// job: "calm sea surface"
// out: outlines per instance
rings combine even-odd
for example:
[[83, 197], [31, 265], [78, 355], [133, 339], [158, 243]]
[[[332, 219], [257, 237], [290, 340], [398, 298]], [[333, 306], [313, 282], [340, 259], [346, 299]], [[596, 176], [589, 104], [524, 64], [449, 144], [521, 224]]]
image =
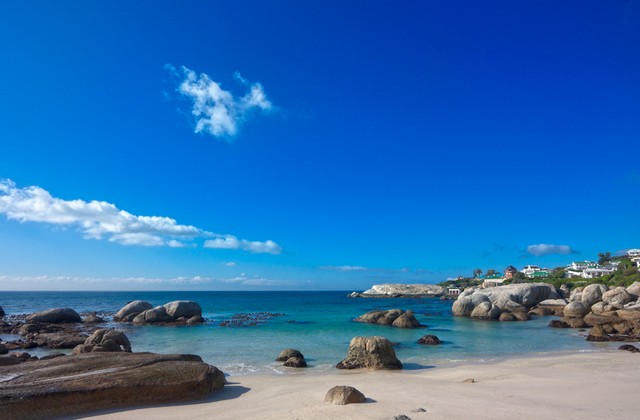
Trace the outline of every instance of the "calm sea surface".
[[[614, 348], [610, 343], [588, 343], [578, 330], [548, 328], [549, 317], [525, 322], [498, 322], [476, 321], [451, 316], [451, 302], [437, 299], [380, 299], [346, 298], [347, 292], [0, 292], [0, 304], [8, 315], [25, 314], [56, 307], [70, 307], [81, 313], [93, 311], [113, 313], [132, 300], [145, 300], [156, 306], [175, 300], [194, 300], [201, 304], [207, 322], [203, 325], [190, 327], [135, 326], [124, 324], [108, 324], [125, 331], [132, 344], [133, 351], [148, 351], [162, 353], [196, 353], [206, 361], [233, 375], [261, 373], [287, 374], [293, 371], [273, 361], [282, 349], [292, 347], [301, 351], [312, 368], [304, 373], [331, 370], [346, 354], [349, 342], [353, 336], [381, 335], [396, 343], [397, 356], [407, 368], [418, 369], [425, 366], [441, 366], [453, 363], [489, 361], [509, 357], [563, 351], [593, 351]], [[412, 309], [425, 328], [411, 330], [351, 322], [354, 318], [370, 310], [391, 308]], [[283, 313], [254, 326], [219, 326], [238, 313], [255, 314], [261, 312]], [[436, 334], [444, 343], [438, 346], [423, 346], [415, 343], [424, 334]], [[12, 337], [2, 336], [6, 341]]]

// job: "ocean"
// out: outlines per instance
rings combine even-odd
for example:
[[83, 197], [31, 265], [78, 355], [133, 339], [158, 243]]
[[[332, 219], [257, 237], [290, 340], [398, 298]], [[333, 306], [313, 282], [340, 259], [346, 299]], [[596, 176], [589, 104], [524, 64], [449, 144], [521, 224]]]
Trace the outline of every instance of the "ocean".
[[[187, 327], [139, 326], [109, 322], [106, 326], [118, 328], [126, 333], [135, 352], [180, 353], [196, 354], [230, 375], [265, 374], [305, 374], [330, 371], [345, 357], [351, 337], [376, 335], [383, 336], [394, 342], [397, 355], [407, 370], [463, 363], [480, 363], [508, 358], [569, 351], [574, 352], [595, 351], [614, 348], [615, 344], [586, 342], [584, 332], [571, 329], [557, 329], [546, 326], [552, 317], [543, 317], [526, 322], [477, 321], [450, 316], [452, 302], [431, 298], [347, 298], [347, 291], [325, 292], [224, 292], [203, 291], [195, 292], [0, 292], [0, 305], [8, 315], [26, 314], [57, 307], [69, 307], [80, 313], [93, 311], [113, 314], [131, 300], [145, 300], [156, 306], [175, 300], [194, 300], [201, 304], [206, 321], [203, 325]], [[411, 309], [426, 328], [404, 329], [352, 322], [354, 318], [372, 309]], [[284, 348], [296, 348], [304, 354], [310, 368], [296, 371], [273, 361]], [[425, 334], [437, 335], [443, 342], [440, 346], [419, 345], [415, 342]], [[253, 325], [239, 326], [233, 319], [247, 320]], [[32, 354], [43, 354], [47, 351], [29, 349]], [[16, 337], [1, 334], [0, 339], [9, 340]]]

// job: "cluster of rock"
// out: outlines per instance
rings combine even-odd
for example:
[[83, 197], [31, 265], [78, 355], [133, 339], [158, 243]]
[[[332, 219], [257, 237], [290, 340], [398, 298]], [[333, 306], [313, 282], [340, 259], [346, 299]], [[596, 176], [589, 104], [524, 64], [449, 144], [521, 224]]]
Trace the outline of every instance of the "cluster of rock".
[[422, 326], [415, 317], [414, 313], [410, 310], [406, 311], [399, 309], [392, 309], [388, 310], [376, 310], [368, 312], [358, 317], [354, 320], [355, 322], [368, 323], [391, 326], [401, 328], [418, 328]]
[[379, 285], [374, 285], [369, 289], [361, 293], [353, 292], [347, 296], [352, 297], [380, 297], [384, 298], [395, 297], [438, 297], [443, 295], [445, 291], [442, 286], [431, 284], [381, 284]]
[[77, 346], [73, 349], [73, 354], [89, 353], [94, 352], [131, 352], [131, 345], [129, 340], [123, 332], [112, 329], [98, 329], [81, 344]]
[[391, 342], [386, 338], [378, 336], [372, 336], [368, 337], [354, 337], [351, 341], [348, 350], [347, 357], [335, 366], [339, 369], [356, 369], [360, 368], [375, 369], [389, 369], [391, 370], [402, 369], [402, 364], [397, 358]]
[[202, 310], [199, 304], [194, 301], [184, 301], [186, 300], [173, 301], [160, 306], [153, 307], [151, 303], [141, 300], [137, 300], [127, 304], [115, 314], [114, 319], [117, 322], [131, 322], [135, 325], [145, 325], [149, 324], [160, 325], [195, 325], [203, 323]]
[[453, 316], [464, 316], [482, 320], [521, 321], [528, 320], [530, 315], [538, 315], [536, 306], [543, 308], [559, 305], [564, 306], [565, 302], [552, 285], [544, 283], [525, 283], [521, 284], [514, 284], [483, 289], [479, 288], [469, 288], [460, 294], [452, 307]]
[[287, 367], [302, 368], [307, 367], [307, 364], [303, 354], [299, 350], [293, 349], [286, 349], [281, 351], [279, 355], [275, 360], [279, 362], [284, 362], [283, 365]]
[[284, 316], [284, 313], [263, 312], [245, 313], [240, 313], [232, 315], [231, 319], [221, 321], [218, 326], [229, 327], [243, 327], [254, 326], [259, 325], [266, 322], [271, 319], [277, 317]]
[[593, 341], [640, 341], [640, 282], [636, 282], [627, 288], [623, 287], [608, 288], [601, 284], [594, 284], [574, 289], [571, 293], [568, 303], [564, 306], [561, 319], [551, 321], [549, 326], [563, 328], [581, 328], [592, 327], [586, 340]]

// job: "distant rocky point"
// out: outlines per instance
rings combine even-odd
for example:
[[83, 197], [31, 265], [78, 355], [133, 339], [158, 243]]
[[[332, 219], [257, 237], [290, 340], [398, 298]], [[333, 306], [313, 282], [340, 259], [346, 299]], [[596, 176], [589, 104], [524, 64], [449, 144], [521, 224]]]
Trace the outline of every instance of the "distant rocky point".
[[347, 296], [352, 297], [387, 298], [408, 297], [437, 297], [442, 296], [445, 292], [444, 288], [441, 286], [433, 284], [381, 284], [379, 285], [374, 285], [369, 289], [361, 293], [353, 292]]

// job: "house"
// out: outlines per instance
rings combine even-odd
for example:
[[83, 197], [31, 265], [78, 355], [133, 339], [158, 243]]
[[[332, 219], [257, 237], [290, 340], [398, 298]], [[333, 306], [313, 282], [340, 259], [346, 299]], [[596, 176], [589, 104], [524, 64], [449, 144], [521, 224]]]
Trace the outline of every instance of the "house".
[[581, 275], [582, 278], [590, 279], [613, 273], [615, 270], [612, 268], [597, 267], [595, 268], [589, 268], [582, 270]]
[[550, 271], [547, 269], [540, 268], [539, 266], [533, 265], [527, 265], [521, 270], [520, 271], [528, 278], [542, 278], [546, 277], [550, 275]]
[[499, 286], [502, 285], [505, 280], [507, 280], [506, 278], [499, 274], [492, 274], [494, 275], [490, 275], [480, 276], [483, 280], [482, 286], [483, 288]]
[[518, 271], [516, 268], [510, 265], [504, 270], [504, 277], [510, 279], [508, 278], [513, 278], [513, 277]]
[[578, 271], [582, 271], [589, 268], [595, 268], [599, 267], [597, 263], [596, 262], [586, 261], [582, 261], [580, 262], [573, 262], [566, 267], [568, 271], [569, 270]]
[[629, 249], [627, 252], [627, 256], [629, 257], [632, 262], [636, 263], [637, 267], [640, 267], [640, 249]]

